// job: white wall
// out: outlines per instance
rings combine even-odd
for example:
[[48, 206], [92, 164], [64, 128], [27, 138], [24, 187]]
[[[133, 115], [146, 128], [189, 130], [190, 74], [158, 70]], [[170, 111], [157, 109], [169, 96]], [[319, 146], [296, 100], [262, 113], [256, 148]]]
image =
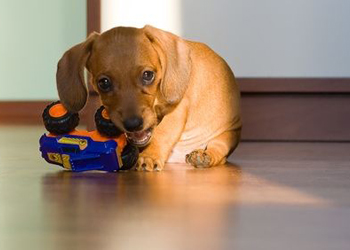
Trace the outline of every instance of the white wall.
[[180, 0], [101, 0], [101, 10], [102, 14], [101, 27], [102, 31], [105, 31], [116, 26], [131, 26], [140, 28], [147, 24], [149, 24], [178, 34], [181, 33], [181, 17]]
[[0, 100], [40, 100], [57, 99], [56, 82], [55, 78], [57, 63], [64, 51], [76, 43], [83, 41], [86, 36], [86, 0], [32, 0], [28, 1], [18, 0], [0, 0], [0, 29], [1, 33], [0, 46]]
[[237, 76], [258, 77], [276, 77], [280, 76], [293, 77], [350, 77], [350, 0], [181, 0], [153, 0], [149, 1], [133, 0], [102, 0], [103, 5], [102, 14], [103, 18], [102, 22], [103, 30], [118, 25], [131, 25], [140, 27], [145, 23], [150, 23], [161, 28], [164, 28], [190, 39], [205, 42], [222, 55], [233, 68]]

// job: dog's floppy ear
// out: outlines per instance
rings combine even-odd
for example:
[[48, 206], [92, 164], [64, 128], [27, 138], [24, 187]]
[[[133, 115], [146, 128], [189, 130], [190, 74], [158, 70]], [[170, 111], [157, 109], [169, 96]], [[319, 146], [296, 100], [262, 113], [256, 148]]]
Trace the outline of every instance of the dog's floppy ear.
[[159, 55], [163, 73], [160, 88], [161, 93], [168, 104], [177, 104], [182, 98], [187, 88], [190, 78], [191, 68], [190, 49], [185, 41], [179, 37], [168, 32], [146, 25], [143, 29], [146, 35]]
[[92, 33], [86, 40], [86, 41], [76, 45], [64, 53], [64, 54], [58, 63], [56, 77], [57, 86], [59, 97], [62, 103], [69, 111], [73, 112], [77, 112], [81, 110], [85, 105], [87, 98], [88, 93], [84, 78], [84, 69], [92, 47], [94, 41], [100, 35], [97, 33]]

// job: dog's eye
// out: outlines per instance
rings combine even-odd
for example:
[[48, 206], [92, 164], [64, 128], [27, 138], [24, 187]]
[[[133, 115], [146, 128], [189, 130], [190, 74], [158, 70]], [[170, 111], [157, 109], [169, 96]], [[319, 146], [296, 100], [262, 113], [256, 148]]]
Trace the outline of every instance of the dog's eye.
[[103, 78], [102, 78], [98, 81], [98, 85], [99, 89], [103, 92], [108, 92], [112, 89], [112, 85], [109, 79], [105, 77]]
[[152, 71], [146, 70], [148, 71], [144, 71], [142, 75], [142, 79], [143, 83], [147, 85], [152, 83], [155, 77], [155, 73]]

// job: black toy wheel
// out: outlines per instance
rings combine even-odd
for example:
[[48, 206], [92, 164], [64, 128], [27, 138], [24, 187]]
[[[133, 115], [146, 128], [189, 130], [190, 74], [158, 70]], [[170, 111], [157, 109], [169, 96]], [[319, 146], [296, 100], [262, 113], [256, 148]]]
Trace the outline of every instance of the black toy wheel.
[[119, 170], [128, 170], [132, 168], [136, 163], [138, 159], [139, 153], [139, 151], [137, 147], [133, 145], [129, 144], [127, 144], [124, 148], [121, 156], [123, 164], [122, 168]]
[[96, 111], [95, 116], [95, 120], [96, 128], [100, 134], [101, 134], [108, 137], [116, 137], [120, 136], [123, 132], [117, 128], [114, 124], [110, 119], [104, 106], [102, 106]]
[[59, 102], [61, 101], [56, 101], [47, 106], [44, 110], [42, 116], [45, 127], [50, 133], [57, 134], [57, 135], [69, 133], [75, 129], [79, 123], [79, 117], [78, 113], [72, 113], [66, 110], [64, 106]]

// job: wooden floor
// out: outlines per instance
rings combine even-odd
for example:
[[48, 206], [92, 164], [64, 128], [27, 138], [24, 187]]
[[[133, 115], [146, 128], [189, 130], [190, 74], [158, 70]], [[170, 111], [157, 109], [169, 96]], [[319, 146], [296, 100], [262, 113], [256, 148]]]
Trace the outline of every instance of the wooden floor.
[[288, 249], [327, 250], [350, 249], [350, 144], [344, 143], [242, 143], [230, 159], [231, 164], [210, 169], [200, 170], [184, 165], [168, 165], [163, 172], [149, 173], [130, 172], [113, 174], [92, 172], [88, 173], [69, 173], [46, 163], [39, 157], [38, 140], [44, 129], [37, 127], [2, 127], [0, 131], [0, 250], [35, 249], [85, 249], [129, 249], [133, 250], [142, 249], [196, 249], [207, 250], [226, 249], [281, 250]]

